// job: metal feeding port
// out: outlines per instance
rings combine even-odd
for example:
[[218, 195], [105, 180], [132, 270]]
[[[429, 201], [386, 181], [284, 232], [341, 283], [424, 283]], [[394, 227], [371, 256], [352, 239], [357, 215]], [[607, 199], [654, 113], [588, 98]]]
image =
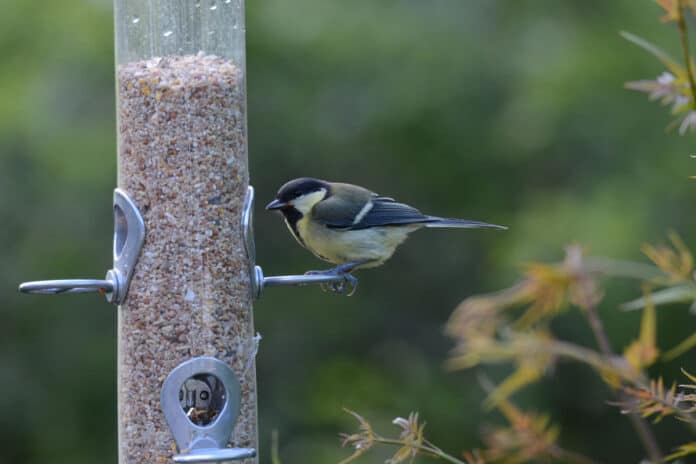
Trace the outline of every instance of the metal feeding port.
[[162, 387], [161, 396], [162, 410], [180, 451], [173, 459], [177, 463], [217, 462], [255, 457], [256, 450], [252, 448], [228, 448], [227, 445], [239, 414], [240, 406], [240, 386], [238, 378], [227, 364], [213, 357], [197, 357], [179, 365], [169, 374]]
[[244, 236], [244, 242], [248, 259], [248, 270], [251, 282], [252, 297], [259, 299], [262, 295], [265, 287], [278, 286], [301, 286], [312, 284], [327, 285], [330, 290], [336, 293], [344, 293], [350, 284], [354, 288], [348, 293], [349, 297], [354, 292], [357, 286], [357, 281], [348, 279], [346, 275], [338, 274], [315, 274], [272, 276], [268, 277], [264, 276], [262, 268], [256, 264], [255, 247], [253, 229], [254, 188], [249, 186], [246, 195], [242, 218], [242, 228]]
[[194, 424], [204, 426], [212, 422], [219, 414], [225, 403], [225, 391], [224, 386], [220, 379], [211, 374], [197, 374], [185, 381], [179, 392], [179, 400], [182, 408], [185, 412], [187, 416]]
[[145, 228], [143, 218], [135, 204], [125, 191], [117, 188], [114, 192], [113, 200], [114, 222], [113, 269], [108, 270], [104, 280], [90, 279], [77, 279], [34, 281], [22, 283], [19, 287], [19, 292], [38, 294], [99, 293], [105, 296], [108, 301], [117, 305], [122, 304], [125, 300], [136, 263], [138, 259], [145, 237]]

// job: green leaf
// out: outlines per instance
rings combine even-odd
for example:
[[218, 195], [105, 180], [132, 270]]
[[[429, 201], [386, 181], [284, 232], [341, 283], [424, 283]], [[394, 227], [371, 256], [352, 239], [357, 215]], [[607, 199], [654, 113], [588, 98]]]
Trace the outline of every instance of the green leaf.
[[663, 355], [663, 359], [666, 361], [672, 360], [688, 351], [696, 345], [696, 332], [681, 342], [676, 346], [667, 352]]
[[[696, 300], [696, 288], [690, 284], [688, 285], [682, 285], [668, 288], [654, 292], [650, 298], [653, 304], [657, 306], [666, 304], [691, 301]], [[621, 309], [626, 311], [639, 310], [643, 308], [647, 305], [646, 298], [642, 297], [620, 305]]]
[[664, 458], [665, 461], [669, 461], [692, 454], [696, 453], [696, 442], [691, 442], [682, 445], [676, 448], [675, 452], [669, 455]]
[[659, 60], [678, 78], [684, 79], [687, 77], [685, 68], [683, 67], [665, 52], [655, 45], [640, 37], [625, 31], [621, 31], [620, 35], [629, 41], [649, 52]]
[[489, 394], [484, 403], [484, 408], [489, 409], [496, 407], [502, 402], [506, 400], [513, 394], [524, 387], [539, 380], [542, 376], [544, 371], [542, 366], [527, 363], [520, 366]]
[[655, 310], [655, 306], [649, 293], [645, 296], [647, 303], [644, 310], [642, 318], [639, 338], [628, 346], [624, 352], [624, 356], [629, 364], [637, 371], [638, 371], [653, 364], [658, 357], [659, 351], [656, 345], [656, 338], [657, 324]]

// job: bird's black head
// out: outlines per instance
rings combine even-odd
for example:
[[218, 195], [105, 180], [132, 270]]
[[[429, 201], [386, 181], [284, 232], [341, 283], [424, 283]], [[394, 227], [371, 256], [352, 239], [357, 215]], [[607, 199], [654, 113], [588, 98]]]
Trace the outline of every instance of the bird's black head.
[[330, 194], [330, 183], [319, 179], [305, 177], [292, 180], [283, 185], [279, 190], [276, 196], [276, 199], [267, 205], [265, 209], [272, 210], [280, 210], [284, 213], [289, 210], [293, 209], [305, 215], [314, 205]]

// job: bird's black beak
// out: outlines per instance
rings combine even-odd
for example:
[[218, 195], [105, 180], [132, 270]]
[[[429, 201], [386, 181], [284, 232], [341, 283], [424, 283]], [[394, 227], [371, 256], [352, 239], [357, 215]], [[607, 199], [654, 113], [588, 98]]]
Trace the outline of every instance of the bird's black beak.
[[281, 201], [277, 199], [273, 200], [273, 201], [266, 205], [265, 209], [268, 210], [277, 210], [287, 206], [287, 203]]

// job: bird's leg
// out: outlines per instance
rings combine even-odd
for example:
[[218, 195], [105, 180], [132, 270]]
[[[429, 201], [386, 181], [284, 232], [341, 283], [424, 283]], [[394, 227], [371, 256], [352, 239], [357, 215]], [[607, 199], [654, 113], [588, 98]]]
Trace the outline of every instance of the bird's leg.
[[347, 296], [351, 296], [356, 292], [358, 285], [358, 279], [350, 273], [358, 267], [370, 262], [370, 260], [362, 260], [364, 261], [352, 262], [343, 264], [331, 269], [319, 271], [308, 271], [306, 275], [330, 275], [341, 276], [344, 280], [322, 284], [321, 287], [325, 292], [329, 290], [335, 293], [342, 294], [346, 292], [347, 288], [347, 284], [350, 284], [351, 289]]
[[372, 261], [370, 260], [359, 261], [346, 263], [330, 269], [324, 270], [312, 270], [305, 273], [307, 275], [339, 275], [348, 274], [354, 270], [358, 267], [366, 264]]
[[352, 262], [343, 264], [336, 267], [332, 269], [327, 270], [326, 272], [340, 274], [346, 274], [351, 272], [356, 269], [356, 268], [369, 263], [373, 260], [361, 260], [363, 261]]

